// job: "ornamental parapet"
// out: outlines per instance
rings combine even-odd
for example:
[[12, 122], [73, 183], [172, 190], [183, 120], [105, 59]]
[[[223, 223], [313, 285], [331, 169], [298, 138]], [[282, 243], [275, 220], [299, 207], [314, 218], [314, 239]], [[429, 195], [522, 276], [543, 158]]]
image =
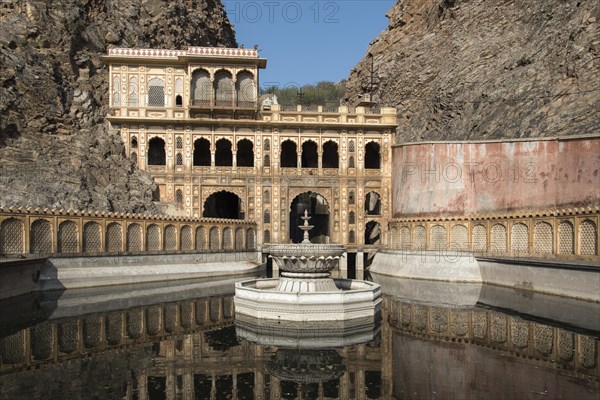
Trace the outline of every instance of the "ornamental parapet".
[[213, 57], [255, 58], [259, 58], [258, 50], [254, 49], [233, 48], [215, 47], [205, 47], [189, 46], [187, 50], [159, 49], [116, 48], [112, 48], [108, 49], [108, 56], [130, 57], [151, 58], [173, 58], [190, 56]]
[[393, 126], [395, 128], [397, 124], [396, 119], [397, 112], [395, 108], [391, 107], [372, 108], [360, 107], [353, 108], [345, 106], [333, 108], [328, 108], [321, 106], [304, 106], [300, 105], [286, 106], [276, 104], [265, 107], [261, 110], [260, 114], [263, 121], [291, 123], [289, 122], [312, 123], [317, 123], [324, 124], [331, 123], [336, 124], [340, 123], [355, 124], [380, 124]]
[[0, 255], [68, 256], [82, 255], [125, 254], [187, 253], [248, 251], [256, 249], [256, 222], [247, 220], [236, 220], [213, 218], [193, 218], [151, 214], [142, 214], [54, 209], [3, 207], [0, 211]]
[[449, 217], [431, 216], [419, 216], [393, 219], [389, 222], [390, 234], [390, 245], [391, 249], [459, 251], [490, 254], [494, 256], [513, 256], [576, 259], [596, 261], [600, 260], [599, 238], [600, 206], [591, 207], [571, 208], [510, 213], [496, 213]]

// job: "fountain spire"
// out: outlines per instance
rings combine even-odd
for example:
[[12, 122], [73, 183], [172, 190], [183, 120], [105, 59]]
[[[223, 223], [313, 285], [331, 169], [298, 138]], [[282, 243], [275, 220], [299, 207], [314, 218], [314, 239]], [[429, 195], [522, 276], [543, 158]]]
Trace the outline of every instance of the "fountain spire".
[[315, 225], [309, 225], [308, 221], [312, 218], [308, 214], [308, 209], [305, 209], [304, 214], [305, 215], [300, 218], [304, 221], [303, 225], [300, 225], [299, 228], [304, 232], [302, 244], [311, 244], [309, 237], [309, 231], [313, 229]]

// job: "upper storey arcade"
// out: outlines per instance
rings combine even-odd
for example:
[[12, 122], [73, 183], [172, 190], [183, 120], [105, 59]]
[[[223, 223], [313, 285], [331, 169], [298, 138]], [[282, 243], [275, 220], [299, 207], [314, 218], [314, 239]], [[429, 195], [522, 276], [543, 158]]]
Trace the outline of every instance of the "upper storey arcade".
[[235, 118], [254, 119], [258, 108], [259, 69], [266, 68], [266, 59], [259, 58], [257, 49], [197, 47], [189, 47], [186, 50], [111, 48], [103, 59], [109, 65], [110, 77], [110, 117], [157, 118], [170, 118], [183, 119], [199, 117]]
[[300, 124], [336, 125], [340, 124], [361, 125], [384, 125], [393, 130], [396, 125], [396, 110], [392, 108], [347, 107], [343, 106], [332, 109], [321, 107], [284, 106], [278, 105], [263, 106], [259, 101], [259, 70], [266, 68], [267, 60], [259, 57], [257, 49], [198, 47], [190, 47], [186, 50], [113, 48], [103, 58], [109, 67], [110, 81], [110, 107], [108, 119], [114, 122], [130, 122], [154, 120], [162, 120], [170, 123], [199, 121], [209, 119], [218, 119], [222, 123], [238, 120], [252, 121], [291, 125]]

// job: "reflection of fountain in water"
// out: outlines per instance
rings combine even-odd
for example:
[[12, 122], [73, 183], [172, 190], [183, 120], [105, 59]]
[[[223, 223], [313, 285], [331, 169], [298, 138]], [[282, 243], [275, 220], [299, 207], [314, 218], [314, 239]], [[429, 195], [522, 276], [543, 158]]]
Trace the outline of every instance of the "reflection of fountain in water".
[[297, 321], [350, 321], [369, 318], [373, 321], [378, 318], [381, 302], [381, 291], [379, 285], [370, 282], [346, 279], [332, 279], [330, 272], [337, 266], [346, 249], [343, 245], [329, 244], [312, 244], [309, 240], [309, 231], [314, 227], [308, 224], [311, 218], [305, 209], [302, 225], [298, 227], [304, 232], [304, 241], [299, 244], [276, 244], [269, 247], [268, 251], [281, 272], [281, 279], [258, 279], [236, 283], [235, 306], [237, 314], [263, 319]]

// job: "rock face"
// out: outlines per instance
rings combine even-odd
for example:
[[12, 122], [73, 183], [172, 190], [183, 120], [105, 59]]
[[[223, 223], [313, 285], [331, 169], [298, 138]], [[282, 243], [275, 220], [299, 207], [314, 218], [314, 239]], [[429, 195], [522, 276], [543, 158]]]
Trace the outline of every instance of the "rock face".
[[377, 85], [373, 98], [384, 104], [397, 107], [399, 116], [399, 141], [517, 138], [597, 133], [600, 129], [600, 34], [598, 26], [600, 3], [596, 0], [565, 1], [561, 0], [520, 1], [516, 0], [400, 0], [388, 13], [390, 27], [371, 43], [367, 55], [351, 72], [348, 83], [348, 101], [352, 103], [369, 81], [372, 54]]
[[4, 0], [0, 5], [2, 28], [0, 32], [0, 205], [86, 209], [132, 212], [156, 211], [152, 202], [153, 182], [148, 175], [138, 170], [130, 160], [124, 157], [124, 148], [118, 133], [109, 131], [104, 120], [108, 104], [108, 79], [106, 67], [100, 58], [111, 45], [125, 47], [184, 48], [189, 45], [236, 47], [234, 31], [219, 0], [63, 0], [50, 2], [41, 0]]

